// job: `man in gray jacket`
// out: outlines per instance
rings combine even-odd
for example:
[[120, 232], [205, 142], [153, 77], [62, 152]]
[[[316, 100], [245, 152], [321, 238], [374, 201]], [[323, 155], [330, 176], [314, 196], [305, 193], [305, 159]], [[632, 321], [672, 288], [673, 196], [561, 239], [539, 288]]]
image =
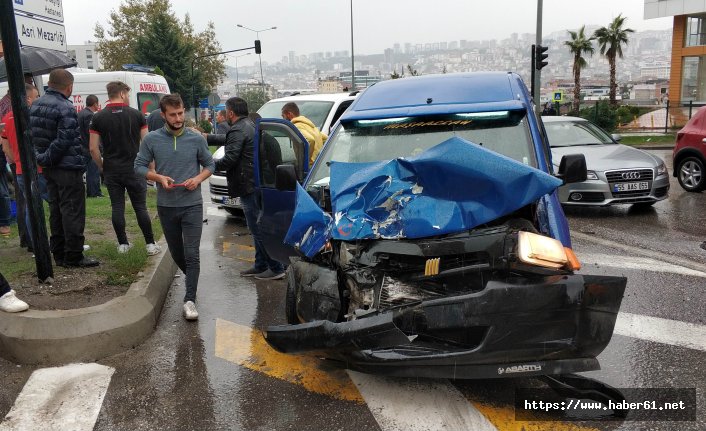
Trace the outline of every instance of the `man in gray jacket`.
[[[185, 275], [186, 292], [184, 299], [184, 317], [188, 320], [197, 320], [198, 314], [195, 305], [200, 266], [199, 247], [202, 233], [203, 205], [200, 184], [215, 171], [215, 165], [204, 138], [198, 133], [184, 127], [184, 118], [185, 112], [182, 98], [177, 94], [164, 96], [160, 102], [161, 114], [165, 121], [165, 126], [147, 134], [141, 142], [140, 149], [134, 163], [135, 172], [158, 184], [157, 209], [169, 250], [174, 260]], [[155, 161], [155, 171], [149, 171], [149, 163]]]

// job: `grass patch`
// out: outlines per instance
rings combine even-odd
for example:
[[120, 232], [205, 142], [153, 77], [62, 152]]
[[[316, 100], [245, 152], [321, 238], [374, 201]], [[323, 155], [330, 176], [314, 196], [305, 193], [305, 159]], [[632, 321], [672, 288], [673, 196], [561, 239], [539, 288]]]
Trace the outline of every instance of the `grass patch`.
[[[145, 248], [145, 242], [136, 220], [131, 204], [127, 198], [125, 214], [127, 235], [133, 247], [126, 254], [118, 254], [117, 249], [117, 240], [112, 225], [110, 200], [107, 196], [107, 191], [104, 187], [102, 192], [106, 197], [86, 199], [86, 223], [84, 231], [85, 241], [92, 248], [85, 254], [96, 258], [102, 263], [98, 268], [84, 270], [94, 272], [99, 275], [100, 283], [115, 286], [126, 286], [135, 281], [139, 272], [145, 267], [148, 258]], [[0, 239], [0, 266], [4, 275], [11, 283], [29, 278], [36, 274], [35, 261], [31, 254], [19, 246], [19, 237], [15, 223], [10, 237]], [[162, 235], [162, 228], [156, 216], [156, 190], [149, 187], [147, 195], [147, 204], [152, 223], [154, 238], [159, 239]], [[67, 270], [56, 266], [54, 271], [56, 280]], [[47, 231], [49, 235], [48, 207], [45, 202], [45, 212]]]
[[673, 145], [676, 138], [674, 134], [667, 134], [665, 135], [654, 135], [622, 136], [620, 143], [626, 145], [635, 146], [655, 144], [669, 144]]

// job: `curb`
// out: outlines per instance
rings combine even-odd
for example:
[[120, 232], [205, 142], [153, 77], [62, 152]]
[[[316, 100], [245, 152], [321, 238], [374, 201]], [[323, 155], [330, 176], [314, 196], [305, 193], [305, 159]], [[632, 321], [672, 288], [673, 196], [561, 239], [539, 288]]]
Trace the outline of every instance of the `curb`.
[[75, 362], [91, 362], [135, 347], [151, 335], [156, 325], [176, 270], [176, 265], [172, 259], [165, 242], [161, 239], [162, 252], [153, 259], [144, 270], [144, 275], [130, 286], [126, 294], [100, 305], [72, 310], [54, 310], [48, 311], [30, 310], [20, 313], [0, 313], [0, 356], [15, 363], [26, 364], [58, 365]]

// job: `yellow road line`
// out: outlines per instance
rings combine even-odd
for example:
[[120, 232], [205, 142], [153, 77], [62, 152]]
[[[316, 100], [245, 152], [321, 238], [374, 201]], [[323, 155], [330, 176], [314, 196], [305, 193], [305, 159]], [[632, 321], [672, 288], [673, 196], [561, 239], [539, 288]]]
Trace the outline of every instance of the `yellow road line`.
[[260, 373], [301, 386], [312, 392], [343, 400], [352, 401], [363, 404], [364, 400], [357, 389], [344, 370], [335, 368], [327, 368], [324, 361], [312, 357], [283, 354], [276, 351], [267, 344], [261, 332], [248, 327], [221, 319], [216, 320], [216, 333], [215, 352], [216, 356]]
[[249, 252], [256, 251], [254, 247], [250, 245], [234, 243], [226, 241], [224, 241], [223, 244], [223, 252], [225, 253], [229, 252], [231, 248], [233, 248], [238, 251], [251, 251]]

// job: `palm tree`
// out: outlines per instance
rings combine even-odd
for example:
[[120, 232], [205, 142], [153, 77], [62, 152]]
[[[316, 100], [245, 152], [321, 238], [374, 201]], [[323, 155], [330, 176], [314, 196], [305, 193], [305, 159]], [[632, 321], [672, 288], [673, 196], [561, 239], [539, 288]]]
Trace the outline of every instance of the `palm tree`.
[[616, 91], [617, 87], [615, 75], [616, 75], [616, 56], [623, 58], [622, 45], [628, 45], [628, 34], [634, 32], [634, 29], [622, 28], [627, 17], [622, 17], [621, 13], [614, 19], [608, 27], [601, 27], [594, 32], [594, 36], [597, 40], [599, 45], [601, 54], [606, 56], [609, 62], [610, 70], [610, 101], [611, 105], [616, 105]]
[[576, 32], [574, 31], [568, 31], [571, 37], [571, 41], [565, 41], [564, 44], [569, 47], [570, 52], [573, 54], [574, 58], [573, 66], [574, 84], [573, 111], [574, 113], [578, 114], [580, 103], [580, 79], [581, 69], [587, 65], [586, 60], [583, 58], [583, 54], [589, 54], [592, 56], [594, 52], [592, 41], [596, 38], [592, 37], [586, 37], [585, 32], [585, 25]]

